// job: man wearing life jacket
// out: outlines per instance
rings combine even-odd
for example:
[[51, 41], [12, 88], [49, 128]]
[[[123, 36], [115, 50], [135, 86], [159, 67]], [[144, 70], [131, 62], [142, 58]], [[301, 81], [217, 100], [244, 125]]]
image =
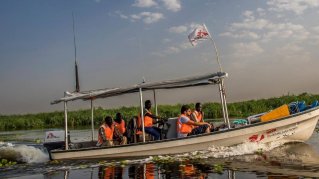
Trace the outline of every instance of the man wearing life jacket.
[[113, 140], [114, 126], [112, 117], [108, 116], [106, 116], [104, 120], [104, 122], [100, 127], [98, 133], [98, 139], [97, 146], [101, 146], [99, 147], [106, 146], [113, 146]]
[[[181, 109], [181, 114], [179, 118], [177, 120], [177, 132], [178, 138], [186, 137], [187, 136], [200, 134], [205, 133], [209, 133], [211, 125], [205, 122], [195, 122], [191, 120], [190, 121], [191, 110], [189, 106], [187, 105], [183, 105]], [[194, 127], [197, 126], [199, 127]]]
[[[157, 127], [156, 127], [152, 125], [158, 121], [155, 120], [161, 118], [157, 116], [152, 114], [151, 112], [151, 108], [152, 104], [150, 100], [146, 100], [145, 102], [144, 115], [144, 128], [145, 132], [153, 136], [154, 138], [154, 140], [160, 140], [161, 136], [161, 129], [160, 129]], [[138, 123], [139, 127], [140, 129], [141, 127], [141, 115], [139, 115]]]
[[115, 134], [113, 138], [113, 139], [118, 142], [117, 143], [121, 145], [126, 144], [127, 144], [126, 132], [126, 128], [125, 121], [124, 121], [122, 116], [121, 113], [117, 113], [115, 119], [114, 124], [115, 128], [114, 133]]
[[125, 135], [126, 131], [126, 128], [125, 121], [124, 121], [121, 113], [116, 113], [115, 119], [114, 122], [115, 126], [119, 131], [122, 135]]
[[195, 122], [204, 122], [204, 112], [202, 111], [202, 107], [201, 103], [196, 103], [195, 105], [195, 109], [192, 113], [190, 117], [191, 120]]

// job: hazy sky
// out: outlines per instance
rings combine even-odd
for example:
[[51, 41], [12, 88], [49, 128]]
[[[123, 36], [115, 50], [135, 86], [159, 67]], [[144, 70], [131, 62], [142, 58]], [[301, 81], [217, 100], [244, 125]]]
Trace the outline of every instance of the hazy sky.
[[[219, 50], [222, 66], [229, 75], [226, 84], [228, 102], [277, 96], [289, 93], [298, 94], [302, 92], [319, 93], [319, 0], [169, 0], [137, 0], [133, 1], [99, 0], [0, 0], [0, 114], [27, 113], [43, 112], [63, 109], [63, 104], [50, 105], [50, 102], [63, 96], [63, 91], [74, 91], [74, 53], [72, 23], [72, 11], [75, 17], [77, 49], [77, 57], [80, 73], [81, 90], [85, 90], [116, 87], [124, 87], [141, 82], [144, 76], [147, 81], [152, 82], [214, 72], [218, 70], [213, 45], [207, 40], [193, 48], [186, 37], [197, 24], [205, 23], [215, 40]], [[217, 87], [210, 87], [164, 92], [158, 92], [158, 100], [159, 104], [186, 103], [200, 101], [218, 101]], [[138, 93], [121, 97], [100, 100], [95, 103], [104, 107], [128, 105], [138, 105]], [[79, 103], [81, 108], [89, 107], [89, 103]], [[144, 98], [149, 98], [152, 94], [147, 93]], [[77, 109], [76, 105], [71, 105], [70, 109]]]

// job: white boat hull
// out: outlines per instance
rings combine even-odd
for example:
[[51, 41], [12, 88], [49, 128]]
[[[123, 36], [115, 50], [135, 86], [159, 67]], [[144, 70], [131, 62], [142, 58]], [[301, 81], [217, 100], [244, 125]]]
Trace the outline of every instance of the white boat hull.
[[284, 118], [262, 123], [258, 123], [228, 130], [215, 132], [208, 134], [206, 134], [179, 139], [171, 139], [159, 141], [155, 141], [144, 143], [133, 144], [110, 147], [96, 147], [80, 149], [60, 150], [51, 150], [50, 155], [51, 159], [56, 160], [81, 159], [106, 158], [120, 158], [141, 157], [157, 155], [164, 155], [182, 153], [208, 149], [211, 146], [230, 146], [248, 142], [253, 142], [266, 143], [275, 141], [288, 142], [298, 141], [301, 142], [308, 140], [312, 134], [319, 118], [319, 107]]

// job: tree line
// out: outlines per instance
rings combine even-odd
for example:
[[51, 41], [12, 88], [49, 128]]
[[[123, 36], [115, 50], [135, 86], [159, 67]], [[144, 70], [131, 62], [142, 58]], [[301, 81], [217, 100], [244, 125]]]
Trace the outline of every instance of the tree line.
[[[297, 95], [284, 95], [280, 97], [276, 97], [265, 99], [251, 100], [239, 102], [228, 103], [229, 118], [243, 118], [255, 114], [265, 112], [278, 107], [284, 104], [288, 104], [295, 101], [305, 101], [308, 105], [319, 98], [319, 95], [305, 93]], [[53, 112], [41, 113], [34, 114], [12, 115], [0, 115], [0, 131], [15, 130], [37, 129], [52, 128], [63, 128], [64, 124], [64, 111], [57, 111]], [[107, 114], [114, 117], [117, 112], [121, 112], [125, 120], [127, 121], [139, 113], [139, 106], [134, 107], [123, 107], [112, 109], [104, 109], [101, 107], [94, 108], [94, 122], [95, 126], [98, 126]], [[68, 124], [70, 128], [77, 128], [91, 125], [91, 109], [84, 110], [70, 111], [68, 113]], [[203, 103], [202, 107], [205, 114], [205, 118], [214, 119], [219, 119], [223, 117], [222, 110], [220, 103], [215, 102], [211, 103]], [[178, 104], [174, 105], [158, 105], [158, 112], [160, 116], [164, 118], [175, 117], [179, 115], [182, 104]], [[193, 108], [194, 108], [194, 104], [188, 104]]]

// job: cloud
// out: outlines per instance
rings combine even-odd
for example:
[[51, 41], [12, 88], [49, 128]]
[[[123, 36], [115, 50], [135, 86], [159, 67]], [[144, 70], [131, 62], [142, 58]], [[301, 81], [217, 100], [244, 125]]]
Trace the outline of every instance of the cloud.
[[235, 51], [234, 55], [237, 57], [250, 57], [255, 56], [263, 52], [264, 50], [255, 42], [250, 42], [246, 43], [239, 43], [233, 44], [234, 51]]
[[180, 52], [180, 49], [179, 48], [174, 46], [171, 46], [167, 48], [166, 52], [167, 54], [178, 53]]
[[240, 38], [245, 39], [243, 38], [254, 40], [259, 39], [264, 42], [271, 40], [280, 39], [285, 39], [289, 38], [292, 40], [299, 40], [299, 41], [308, 39], [309, 33], [302, 25], [298, 24], [294, 24], [289, 22], [285, 23], [274, 23], [267, 19], [261, 18], [256, 18], [251, 11], [245, 11], [243, 14], [244, 19], [240, 22], [236, 22], [231, 24], [229, 28], [226, 32], [220, 34], [221, 36], [225, 36], [235, 38]]
[[316, 45], [316, 46], [319, 45], [319, 26], [316, 26], [312, 28], [313, 34], [311, 36], [314, 41], [312, 43]]
[[157, 3], [153, 0], [135, 0], [135, 4], [134, 2], [133, 6], [144, 8], [147, 7], [157, 6]]
[[167, 38], [166, 38], [162, 40], [163, 43], [167, 43], [171, 42], [171, 39]]
[[120, 16], [120, 18], [124, 19], [128, 19], [129, 17], [125, 15], [121, 12], [119, 11], [114, 12]]
[[186, 42], [183, 42], [179, 44], [169, 46], [165, 47], [167, 48], [161, 51], [163, 52], [153, 52], [152, 55], [156, 56], [165, 57], [167, 55], [175, 54], [179, 53], [184, 50], [186, 50], [193, 47], [191, 45], [190, 43], [185, 41]]
[[[160, 1], [164, 3], [162, 4], [164, 7], [164, 8], [171, 11], [176, 12], [180, 11], [182, 7], [181, 5], [181, 1], [179, 0], [162, 0]], [[156, 7], [160, 6], [159, 5], [155, 0], [135, 0], [135, 1], [132, 6], [143, 8]]]
[[319, 33], [319, 26], [315, 26], [314, 28], [313, 26], [313, 30], [317, 33]]
[[114, 12], [121, 18], [124, 19], [130, 20], [131, 22], [142, 21], [146, 24], [149, 24], [157, 22], [165, 17], [164, 16], [162, 13], [144, 12], [143, 12], [136, 14], [126, 15], [119, 11]]
[[277, 24], [270, 24], [268, 28], [267, 26], [268, 31], [264, 36], [263, 40], [266, 41], [273, 39], [285, 39], [296, 40], [300, 41], [308, 39], [309, 35], [309, 33], [302, 25], [289, 23], [279, 23]]
[[179, 33], [177, 34], [185, 33], [188, 29], [188, 27], [184, 25], [179, 25], [181, 26], [174, 26], [169, 28], [169, 32], [174, 33]]
[[261, 8], [257, 8], [257, 10], [256, 10], [260, 17], [261, 16], [265, 16], [266, 15], [266, 11], [265, 10]]
[[297, 65], [298, 64], [307, 62], [311, 61], [310, 53], [306, 50], [299, 46], [295, 44], [290, 44], [287, 44], [277, 49], [276, 48], [275, 54], [278, 58], [277, 60], [285, 61], [285, 62], [290, 64], [293, 63]]
[[181, 9], [181, 4], [180, 0], [161, 0], [164, 2], [164, 6], [169, 10], [173, 11], [174, 12], [180, 11]]
[[188, 23], [188, 24], [176, 26], [173, 26], [168, 29], [169, 32], [174, 33], [180, 34], [184, 35], [185, 32], [189, 32], [189, 33], [195, 29], [199, 24], [195, 23]]
[[317, 7], [319, 6], [319, 0], [271, 0], [267, 2], [267, 6], [268, 4], [270, 6], [269, 10], [272, 11], [278, 12], [291, 11], [298, 15], [303, 14], [303, 12], [307, 9]]
[[243, 31], [236, 33], [226, 32], [219, 35], [228, 37], [237, 38], [242, 38], [255, 39], [259, 39], [260, 37], [261, 36], [257, 34], [257, 33], [249, 31]]

